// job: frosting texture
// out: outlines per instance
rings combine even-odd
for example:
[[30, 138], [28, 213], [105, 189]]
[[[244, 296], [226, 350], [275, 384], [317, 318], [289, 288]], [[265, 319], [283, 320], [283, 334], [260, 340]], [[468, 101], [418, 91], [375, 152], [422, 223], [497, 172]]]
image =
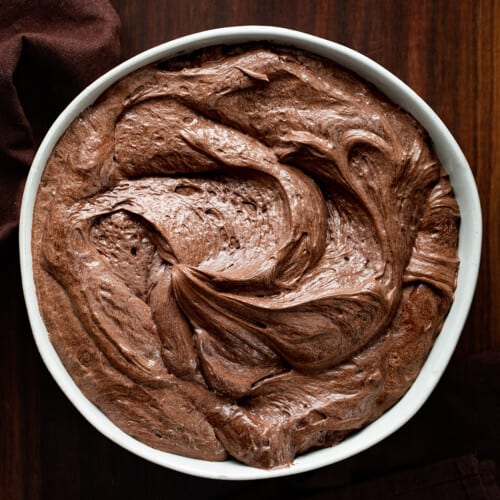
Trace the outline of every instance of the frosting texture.
[[296, 50], [268, 46], [212, 48], [186, 58], [144, 68], [118, 82], [72, 124], [55, 147], [42, 178], [36, 204], [33, 235], [34, 270], [40, 306], [51, 340], [67, 369], [86, 396], [127, 433], [156, 448], [198, 458], [223, 461], [228, 455], [249, 465], [268, 468], [290, 464], [298, 453], [334, 444], [378, 417], [404, 394], [418, 374], [452, 302], [457, 270], [458, 209], [446, 174], [429, 145], [425, 131], [413, 119], [356, 76], [330, 62]]

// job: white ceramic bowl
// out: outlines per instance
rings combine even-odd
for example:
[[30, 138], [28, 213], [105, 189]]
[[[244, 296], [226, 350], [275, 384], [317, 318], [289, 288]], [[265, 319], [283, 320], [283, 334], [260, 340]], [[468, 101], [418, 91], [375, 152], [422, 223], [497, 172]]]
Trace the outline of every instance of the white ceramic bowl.
[[[432, 109], [408, 87], [391, 73], [370, 59], [346, 47], [308, 34], [275, 27], [245, 26], [212, 30], [183, 37], [150, 49], [117, 66], [86, 88], [61, 114], [48, 132], [37, 153], [28, 177], [22, 203], [20, 226], [20, 248], [22, 279], [26, 303], [35, 340], [45, 364], [63, 391], [85, 418], [103, 434], [131, 452], [160, 465], [201, 477], [224, 479], [252, 479], [269, 478], [299, 473], [337, 462], [354, 455], [377, 443], [395, 431], [410, 419], [422, 406], [436, 385], [447, 365], [458, 340], [471, 304], [479, 267], [482, 229], [480, 204], [474, 178], [463, 154], [453, 137]], [[297, 47], [332, 60], [352, 70], [376, 86], [393, 101], [409, 112], [426, 128], [432, 139], [438, 156], [449, 174], [461, 212], [459, 243], [460, 266], [454, 302], [441, 331], [417, 379], [402, 399], [376, 421], [334, 447], [313, 451], [298, 457], [290, 467], [273, 470], [263, 470], [243, 465], [235, 461], [215, 462], [183, 457], [154, 449], [132, 438], [117, 427], [81, 393], [64, 367], [49, 340], [47, 331], [40, 315], [33, 276], [31, 246], [32, 217], [38, 185], [47, 160], [58, 139], [81, 111], [91, 105], [104, 90], [129, 73], [145, 65], [204, 47], [219, 44], [231, 44], [264, 40]]]

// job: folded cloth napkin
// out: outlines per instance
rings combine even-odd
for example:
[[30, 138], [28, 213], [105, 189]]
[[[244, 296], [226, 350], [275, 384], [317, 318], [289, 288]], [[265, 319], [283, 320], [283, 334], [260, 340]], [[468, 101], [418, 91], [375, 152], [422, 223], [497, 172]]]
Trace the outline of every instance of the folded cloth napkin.
[[13, 0], [3, 3], [0, 9], [0, 244], [17, 225], [24, 181], [36, 149], [51, 123], [75, 95], [97, 77], [118, 62], [120, 49], [119, 38], [120, 20], [108, 1], [96, 0], [37, 0]]

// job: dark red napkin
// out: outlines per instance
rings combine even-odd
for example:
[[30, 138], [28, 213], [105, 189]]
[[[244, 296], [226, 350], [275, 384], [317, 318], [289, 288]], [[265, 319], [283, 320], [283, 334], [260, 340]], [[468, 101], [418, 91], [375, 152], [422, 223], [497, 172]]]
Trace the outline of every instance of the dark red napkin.
[[44, 0], [34, 1], [10, 0], [1, 4], [0, 11], [0, 244], [17, 225], [24, 181], [36, 149], [48, 128], [65, 106], [88, 84], [118, 62], [120, 48], [119, 39], [120, 20], [108, 1], [94, 0]]

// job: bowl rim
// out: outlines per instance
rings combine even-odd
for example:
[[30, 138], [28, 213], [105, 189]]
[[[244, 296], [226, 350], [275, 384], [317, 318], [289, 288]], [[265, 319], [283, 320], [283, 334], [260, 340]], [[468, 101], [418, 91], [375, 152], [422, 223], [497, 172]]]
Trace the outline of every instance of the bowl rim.
[[[437, 115], [419, 96], [397, 77], [379, 64], [358, 52], [345, 46], [307, 33], [274, 26], [233, 26], [199, 32], [172, 40], [149, 49], [123, 62], [100, 77], [81, 92], [61, 113], [45, 136], [34, 158], [25, 186], [21, 207], [19, 234], [20, 260], [23, 290], [29, 319], [36, 344], [44, 363], [58, 385], [72, 403], [89, 422], [106, 437], [131, 452], [154, 463], [183, 473], [206, 478], [240, 480], [273, 478], [305, 472], [338, 462], [361, 452], [381, 441], [405, 424], [422, 406], [440, 379], [452, 355], [467, 317], [474, 293], [479, 269], [482, 233], [481, 207], [474, 177], [465, 157], [452, 135]], [[429, 133], [437, 154], [448, 173], [460, 208], [461, 220], [458, 251], [461, 263], [458, 275], [454, 301], [442, 328], [418, 376], [406, 394], [392, 407], [376, 420], [335, 446], [309, 452], [296, 458], [292, 465], [277, 469], [265, 470], [241, 464], [233, 460], [214, 462], [177, 455], [152, 448], [128, 435], [114, 424], [84, 396], [64, 367], [51, 343], [39, 310], [33, 274], [31, 246], [32, 219], [36, 194], [47, 159], [62, 134], [77, 116], [111, 85], [129, 73], [143, 66], [212, 45], [245, 43], [253, 41], [267, 41], [299, 48], [329, 59], [351, 70], [373, 84], [394, 102], [413, 115]]]

